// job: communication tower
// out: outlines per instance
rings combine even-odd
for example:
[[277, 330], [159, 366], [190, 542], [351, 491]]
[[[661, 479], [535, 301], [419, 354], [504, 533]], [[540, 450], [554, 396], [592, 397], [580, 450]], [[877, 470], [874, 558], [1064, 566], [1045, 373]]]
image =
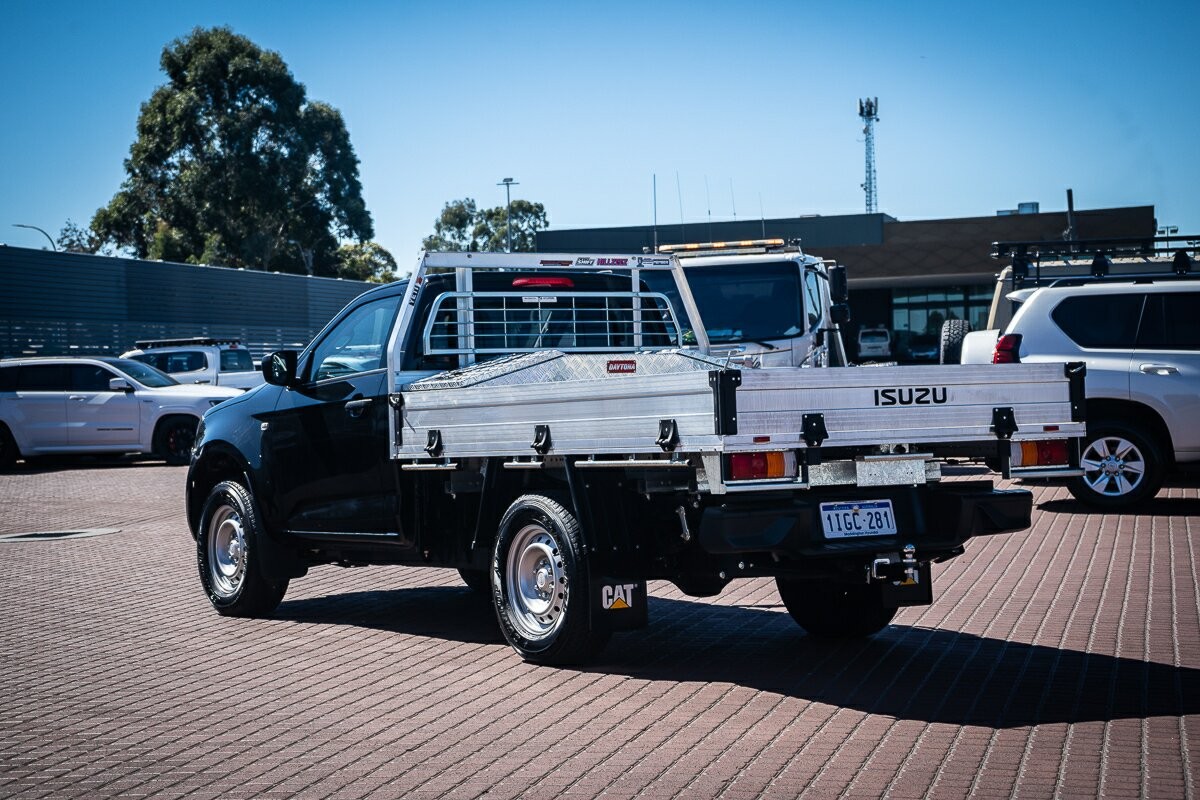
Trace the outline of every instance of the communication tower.
[[874, 139], [874, 123], [878, 121], [878, 97], [858, 100], [858, 113], [864, 124], [863, 132], [865, 136], [865, 182], [861, 185], [865, 193], [866, 213], [870, 214], [877, 213], [876, 177]]

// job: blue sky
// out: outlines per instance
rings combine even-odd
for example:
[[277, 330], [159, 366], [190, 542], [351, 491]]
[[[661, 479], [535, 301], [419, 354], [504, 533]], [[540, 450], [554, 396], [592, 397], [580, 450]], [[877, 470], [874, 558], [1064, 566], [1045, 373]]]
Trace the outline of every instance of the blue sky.
[[140, 105], [165, 78], [157, 65], [163, 46], [197, 26], [226, 25], [282, 56], [310, 96], [339, 108], [349, 127], [378, 240], [406, 266], [446, 201], [469, 196], [486, 206], [503, 204], [502, 177], [518, 180], [514, 195], [545, 203], [552, 228], [646, 224], [652, 221], [652, 175], [658, 174], [658, 223], [689, 221], [823, 214], [862, 212], [863, 136], [856, 114], [858, 97], [879, 96], [877, 143], [879, 209], [903, 220], [988, 215], [1023, 201], [1039, 201], [1043, 210], [1062, 210], [1070, 186], [1079, 209], [1153, 203], [1160, 223], [1200, 233], [1200, 62], [1194, 53], [1200, 3], [770, 2], [287, 2], [5, 2], [0, 5], [0, 243], [39, 248], [45, 238], [11, 223], [34, 224], [56, 234], [68, 218], [83, 225], [119, 188]]

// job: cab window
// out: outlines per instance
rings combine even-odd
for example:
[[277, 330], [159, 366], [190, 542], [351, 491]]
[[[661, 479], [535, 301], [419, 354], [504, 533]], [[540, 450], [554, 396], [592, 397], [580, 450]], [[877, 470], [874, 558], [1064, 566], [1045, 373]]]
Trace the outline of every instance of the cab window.
[[336, 325], [315, 348], [310, 359], [310, 380], [315, 382], [383, 368], [387, 342], [400, 300], [401, 295], [393, 295], [366, 303], [354, 309]]
[[103, 367], [83, 364], [76, 364], [70, 366], [71, 380], [71, 387], [73, 391], [105, 392], [111, 391], [109, 383], [110, 379], [117, 377], [114, 373]]
[[238, 350], [224, 350], [220, 352], [220, 372], [254, 371], [253, 361], [248, 350]]

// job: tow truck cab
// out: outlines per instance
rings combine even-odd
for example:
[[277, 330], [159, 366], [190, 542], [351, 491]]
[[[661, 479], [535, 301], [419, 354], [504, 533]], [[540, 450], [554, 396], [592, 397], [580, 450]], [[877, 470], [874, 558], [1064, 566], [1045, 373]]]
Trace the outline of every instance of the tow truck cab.
[[[849, 319], [844, 297], [831, 282], [844, 286], [844, 270], [833, 263], [804, 253], [798, 243], [779, 239], [754, 240], [659, 246], [658, 253], [679, 258], [708, 333], [711, 354], [740, 364], [764, 367], [799, 366], [831, 366], [845, 364], [844, 351], [836, 325]], [[678, 307], [670, 273], [646, 272], [645, 279], [650, 288], [664, 294]]]

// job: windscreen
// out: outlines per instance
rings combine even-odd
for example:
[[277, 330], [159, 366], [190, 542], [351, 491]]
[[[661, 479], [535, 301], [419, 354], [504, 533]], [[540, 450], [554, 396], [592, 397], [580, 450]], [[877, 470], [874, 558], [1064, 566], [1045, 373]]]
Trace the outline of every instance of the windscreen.
[[169, 375], [147, 364], [131, 359], [101, 359], [106, 363], [114, 367], [145, 386], [152, 388], [159, 388], [178, 384], [179, 382]]
[[[710, 343], [753, 342], [797, 337], [805, 332], [799, 267], [794, 261], [720, 266], [684, 266], [692, 293], [705, 325]], [[682, 307], [670, 273], [646, 270], [642, 275], [653, 290], [665, 293], [677, 309]]]

